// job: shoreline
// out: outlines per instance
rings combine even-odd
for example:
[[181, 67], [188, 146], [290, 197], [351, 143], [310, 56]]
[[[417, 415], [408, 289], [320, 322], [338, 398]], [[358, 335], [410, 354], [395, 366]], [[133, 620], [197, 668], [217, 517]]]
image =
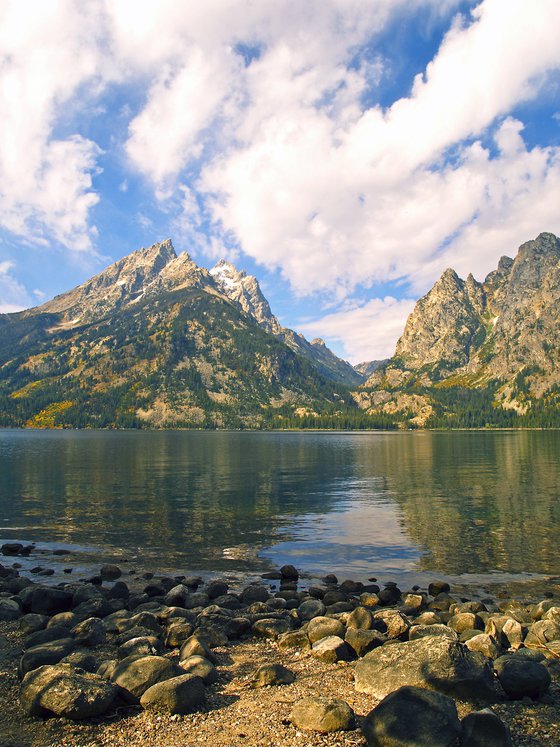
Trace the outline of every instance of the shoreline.
[[[239, 590], [248, 583], [259, 582], [264, 574], [276, 571], [281, 566], [257, 555], [255, 561], [261, 564], [261, 568], [205, 567], [174, 565], [163, 565], [156, 569], [153, 563], [147, 562], [139, 555], [91, 546], [60, 542], [41, 542], [18, 537], [0, 537], [0, 547], [5, 543], [18, 543], [26, 547], [34, 546], [29, 555], [5, 555], [0, 553], [0, 562], [11, 566], [34, 581], [49, 585], [83, 581], [85, 577], [93, 576], [99, 566], [105, 564], [122, 565], [123, 578], [130, 585], [137, 586], [141, 584], [143, 574], [150, 573], [158, 577], [164, 576], [199, 575], [205, 581], [218, 577], [226, 579], [232, 589]], [[435, 570], [394, 570], [388, 571], [375, 569], [359, 572], [333, 566], [326, 571], [311, 571], [299, 568], [299, 587], [302, 591], [318, 583], [326, 573], [333, 573], [343, 580], [348, 579], [367, 584], [374, 575], [377, 583], [394, 582], [404, 588], [416, 585], [427, 588], [430, 582], [436, 578], [446, 582], [462, 593], [478, 598], [491, 595], [508, 594], [510, 590], [524, 594], [544, 596], [551, 589], [560, 596], [560, 576], [548, 573], [512, 572], [495, 570], [482, 573], [449, 574]], [[45, 575], [33, 573], [32, 568], [43, 567]]]
[[[6, 705], [0, 719], [0, 743], [18, 747], [95, 747], [100, 745], [146, 747], [266, 747], [306, 745], [310, 747], [365, 746], [368, 720], [383, 698], [383, 693], [359, 684], [360, 670], [371, 657], [424, 644], [459, 648], [479, 664], [482, 659], [497, 667], [500, 659], [530, 660], [514, 652], [520, 648], [533, 658], [539, 653], [527, 638], [537, 620], [560, 614], [560, 577], [495, 586], [493, 597], [485, 588], [449, 586], [434, 573], [431, 585], [398, 586], [385, 578], [368, 584], [328, 576], [320, 580], [304, 577], [292, 565], [260, 576], [238, 576], [239, 584], [223, 582], [224, 574], [216, 573], [200, 578], [173, 577], [139, 568], [137, 573], [126, 575], [126, 567], [97, 566], [87, 580], [68, 576], [55, 584], [52, 576], [25, 576], [5, 563], [19, 556], [3, 556], [0, 571], [0, 610], [20, 608], [14, 618], [0, 623], [0, 696]], [[85, 677], [83, 666], [116, 690], [116, 702], [96, 718], [39, 717], [26, 713], [19, 694], [24, 685], [16, 669], [29, 666], [25, 681], [36, 671], [29, 662], [36, 649], [28, 645], [55, 628], [71, 639], [64, 650], [72, 664], [64, 666], [65, 657], [42, 666], [60, 676]], [[528, 699], [507, 696], [493, 674], [494, 695], [483, 703], [451, 692], [460, 719], [487, 706], [512, 733], [512, 744], [520, 747], [552, 744], [560, 729], [560, 637], [536, 663], [551, 682], [541, 693]], [[199, 640], [211, 663], [212, 681], [205, 684], [201, 703], [177, 714], [122, 699], [123, 679], [111, 674], [119, 666], [133, 667], [147, 653], [180, 674], [185, 647]], [[355, 713], [351, 727], [324, 733], [297, 719], [297, 707], [304, 699], [327, 697], [344, 701]], [[490, 656], [468, 653], [476, 637], [482, 647], [493, 645], [489, 632], [505, 614], [517, 632], [508, 641], [495, 631], [498, 649]], [[254, 682], [258, 665], [288, 669], [291, 681], [261, 687]], [[35, 589], [42, 600], [63, 591], [65, 611], [33, 606]], [[330, 632], [326, 638], [311, 634], [312, 628], [323, 625]], [[83, 627], [103, 633], [98, 639], [84, 637]], [[435, 629], [427, 638], [413, 632], [427, 626]], [[30, 635], [29, 628], [42, 616], [41, 627]], [[321, 650], [328, 638], [336, 638], [336, 646]], [[396, 682], [388, 688], [395, 692], [403, 682]], [[522, 629], [526, 641], [514, 639]]]

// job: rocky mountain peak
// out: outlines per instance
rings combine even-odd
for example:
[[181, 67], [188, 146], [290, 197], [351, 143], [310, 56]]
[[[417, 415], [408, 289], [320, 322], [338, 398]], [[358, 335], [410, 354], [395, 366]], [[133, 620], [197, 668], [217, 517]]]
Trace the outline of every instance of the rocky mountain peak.
[[459, 277], [454, 269], [448, 267], [442, 274], [436, 284], [444, 288], [454, 288], [462, 286], [463, 282]]
[[236, 303], [265, 330], [273, 334], [279, 334], [282, 330], [281, 326], [277, 319], [272, 313], [268, 302], [261, 290], [258, 282], [255, 277], [237, 269], [234, 265], [222, 258], [209, 272], [216, 284], [223, 294]]
[[413, 312], [409, 315], [403, 334], [397, 343], [396, 354], [407, 366], [414, 369], [443, 360], [458, 366], [466, 361], [465, 354], [465, 346], [478, 325], [478, 310], [482, 310], [484, 299], [482, 286], [471, 276], [465, 283], [452, 268], [448, 268], [426, 295], [419, 300]]
[[125, 304], [137, 300], [158, 277], [164, 268], [177, 258], [172, 242], [168, 239], [136, 251], [117, 261], [83, 284], [66, 293], [58, 296], [34, 310], [34, 313], [57, 313], [62, 315], [62, 325], [67, 326], [88, 323], [116, 310]]
[[348, 363], [338, 358], [326, 345], [322, 339], [318, 338], [311, 343], [302, 335], [283, 327], [272, 312], [256, 278], [237, 268], [229, 262], [221, 259], [209, 272], [220, 292], [234, 302], [262, 328], [277, 337], [295, 352], [311, 360], [318, 370], [330, 378], [350, 384], [360, 383], [362, 376]]

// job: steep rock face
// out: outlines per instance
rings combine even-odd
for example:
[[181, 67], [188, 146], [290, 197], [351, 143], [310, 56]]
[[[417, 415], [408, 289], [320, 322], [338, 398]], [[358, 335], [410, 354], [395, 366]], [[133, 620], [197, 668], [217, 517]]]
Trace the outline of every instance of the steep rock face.
[[355, 385], [363, 381], [362, 375], [354, 370], [352, 366], [335, 355], [320, 338], [310, 342], [300, 334], [282, 326], [272, 312], [256, 278], [241, 271], [225, 260], [220, 260], [209, 272], [220, 291], [237, 304], [245, 313], [256, 321], [263, 329], [279, 338], [295, 352], [311, 361], [321, 374], [335, 381], [349, 385]]
[[238, 270], [230, 263], [222, 259], [209, 272], [222, 292], [229, 298], [237, 303], [246, 314], [253, 318], [262, 328], [271, 333], [278, 335], [283, 330], [277, 318], [273, 315], [268, 302], [262, 293], [259, 283], [255, 277]]
[[[395, 390], [413, 386], [428, 388], [434, 386], [460, 386], [483, 388], [493, 383], [497, 386], [495, 404], [522, 414], [529, 412], [535, 400], [546, 397], [549, 405], [555, 402], [560, 381], [560, 240], [551, 233], [542, 233], [535, 239], [522, 244], [514, 260], [503, 256], [496, 269], [480, 284], [470, 274], [465, 282], [451, 269], [446, 270], [430, 291], [418, 301], [397, 344], [395, 356], [386, 365], [372, 374], [364, 385], [365, 389]], [[360, 407], [374, 411], [379, 408], [370, 395], [359, 395]]]
[[541, 234], [537, 239], [523, 244], [511, 266], [507, 277], [502, 280], [488, 304], [488, 310], [493, 320], [493, 328], [488, 336], [487, 346], [492, 347], [488, 362], [488, 370], [495, 376], [513, 375], [524, 368], [539, 367], [549, 380], [558, 381], [560, 317], [560, 240], [551, 234]]
[[367, 378], [384, 365], [388, 363], [389, 359], [379, 359], [381, 360], [365, 361], [358, 364], [354, 365], [354, 369], [361, 375]]
[[428, 365], [439, 363], [453, 367], [465, 365], [468, 361], [472, 337], [480, 325], [480, 315], [484, 302], [484, 296], [482, 288], [470, 274], [467, 282], [460, 279], [453, 269], [447, 269], [428, 294], [419, 300], [415, 309], [409, 317], [404, 332], [397, 344], [395, 355], [402, 360], [405, 367], [415, 369]]
[[60, 295], [40, 306], [25, 313], [34, 315], [48, 313], [59, 314], [61, 323], [70, 326], [91, 322], [117, 310], [125, 304], [138, 300], [169, 263], [178, 259], [170, 239], [161, 243], [157, 243], [148, 248], [136, 251], [113, 264], [83, 284], [68, 292]]
[[555, 348], [560, 324], [560, 240], [552, 234], [543, 233], [536, 239], [523, 244], [514, 260], [502, 256], [497, 270], [489, 274], [482, 285], [470, 275], [466, 282], [462, 280], [449, 268], [427, 295], [420, 299], [408, 320], [403, 334], [397, 344], [396, 356], [406, 370], [439, 365], [443, 378], [460, 368], [471, 374], [482, 373], [494, 377], [505, 377], [516, 374], [523, 368], [537, 366], [549, 372], [556, 368], [554, 356], [549, 354], [551, 346]]

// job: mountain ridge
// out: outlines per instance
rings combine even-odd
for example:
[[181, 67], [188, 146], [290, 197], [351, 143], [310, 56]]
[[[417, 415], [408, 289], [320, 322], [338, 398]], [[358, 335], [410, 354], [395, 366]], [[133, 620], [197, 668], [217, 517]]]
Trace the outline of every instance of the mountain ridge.
[[[408, 421], [414, 425], [425, 425], [433, 416], [436, 403], [433, 394], [444, 388], [494, 389], [492, 404], [495, 409], [512, 410], [521, 415], [527, 415], [539, 400], [539, 407], [547, 401], [551, 408], [557, 408], [560, 379], [560, 352], [557, 342], [560, 330], [560, 240], [554, 234], [546, 232], [520, 246], [515, 258], [501, 257], [496, 270], [488, 274], [483, 282], [477, 282], [471, 274], [463, 281], [452, 268], [446, 269], [428, 293], [419, 299], [396, 346], [395, 354], [386, 365], [374, 372], [363, 385], [359, 403], [362, 408], [374, 413], [409, 409], [413, 414]], [[372, 397], [365, 397], [363, 391], [373, 392]]]
[[79, 286], [35, 308], [0, 316], [0, 425], [38, 427], [305, 427], [368, 428], [560, 426], [560, 240], [552, 233], [544, 233], [520, 246], [515, 258], [504, 256], [481, 283], [470, 274], [463, 280], [449, 267], [417, 304], [408, 319], [391, 360], [359, 363], [352, 379], [346, 375], [350, 364], [335, 357], [320, 337], [310, 341], [283, 326], [273, 314], [257, 280], [224, 260], [209, 270], [199, 267], [187, 253], [176, 254], [170, 239], [132, 253]]

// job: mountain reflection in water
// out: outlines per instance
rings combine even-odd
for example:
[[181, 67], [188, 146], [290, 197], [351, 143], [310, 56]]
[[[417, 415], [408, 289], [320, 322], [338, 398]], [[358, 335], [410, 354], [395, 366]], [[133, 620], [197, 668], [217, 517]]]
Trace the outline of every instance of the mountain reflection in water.
[[100, 554], [138, 557], [157, 568], [259, 572], [289, 561], [310, 572], [345, 571], [349, 577], [420, 570], [443, 574], [484, 573], [496, 570], [511, 573], [558, 573], [559, 522], [560, 432], [255, 433], [235, 432], [0, 431], [0, 535], [2, 541], [19, 540], [97, 547]]

